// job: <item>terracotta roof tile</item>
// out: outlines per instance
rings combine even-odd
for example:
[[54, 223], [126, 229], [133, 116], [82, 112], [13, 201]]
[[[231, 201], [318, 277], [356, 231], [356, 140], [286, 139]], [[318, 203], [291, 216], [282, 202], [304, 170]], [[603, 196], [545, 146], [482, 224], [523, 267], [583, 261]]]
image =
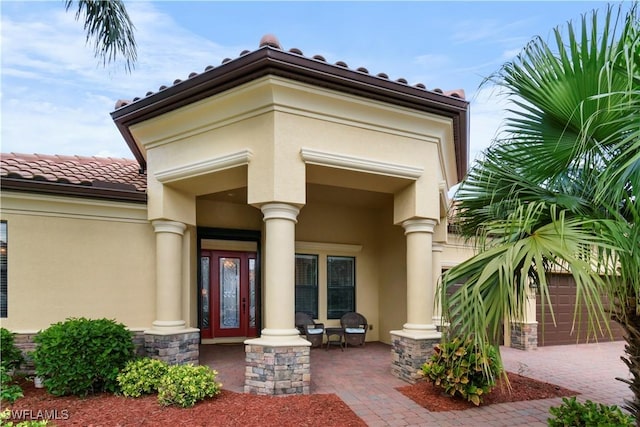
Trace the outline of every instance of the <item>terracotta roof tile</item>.
[[[464, 90], [460, 89], [445, 91], [439, 88], [430, 90], [422, 83], [417, 83], [412, 86], [426, 91], [435, 92], [447, 96], [464, 99]], [[265, 47], [284, 51], [277, 37], [271, 34], [266, 34], [261, 39], [259, 43], [259, 50]], [[130, 100], [117, 100], [115, 107], [116, 110], [144, 98], [142, 97], [136, 97]], [[186, 80], [176, 79], [173, 83], [173, 87], [199, 75], [197, 72], [191, 72]], [[327, 63], [326, 59], [321, 55], [317, 54], [306, 58]], [[295, 47], [288, 50], [289, 53], [304, 56], [303, 52], [299, 49]], [[400, 77], [394, 81], [400, 85], [410, 86], [405, 78]], [[390, 80], [390, 76], [383, 72], [375, 74], [376, 77], [386, 80]], [[348, 65], [343, 61], [338, 61], [333, 65], [337, 67], [349, 69]], [[368, 74], [370, 74], [367, 68], [363, 67], [358, 67], [350, 70]], [[235, 59], [229, 58], [225, 58], [220, 62], [223, 65], [233, 61]], [[243, 50], [238, 57], [241, 57], [252, 52], [248, 50]], [[217, 68], [209, 64], [204, 70], [204, 73], [215, 68]], [[168, 85], [161, 85], [158, 90], [158, 93], [168, 88]], [[149, 91], [143, 96], [148, 97], [156, 93], [152, 91]]]
[[24, 180], [41, 181], [52, 183], [78, 185], [87, 187], [98, 186], [102, 188], [108, 188], [110, 184], [121, 190], [126, 189], [133, 192], [146, 193], [146, 174], [139, 173], [139, 164], [134, 160], [119, 158], [109, 158], [57, 155], [2, 153], [0, 157], [0, 177]]

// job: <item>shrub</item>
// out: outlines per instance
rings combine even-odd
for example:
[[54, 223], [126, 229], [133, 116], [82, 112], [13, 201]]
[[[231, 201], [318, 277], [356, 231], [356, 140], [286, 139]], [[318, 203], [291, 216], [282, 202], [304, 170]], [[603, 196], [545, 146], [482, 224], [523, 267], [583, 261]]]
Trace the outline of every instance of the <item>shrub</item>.
[[123, 370], [118, 374], [117, 379], [121, 392], [128, 397], [139, 397], [143, 394], [147, 394], [156, 393], [162, 377], [167, 373], [169, 366], [164, 362], [159, 360], [148, 358], [141, 358], [127, 363]]
[[0, 412], [0, 427], [44, 427], [49, 425], [49, 422], [46, 420], [32, 420], [15, 422], [11, 421], [6, 421], [11, 418], [11, 410], [7, 408], [4, 411]]
[[16, 384], [12, 384], [13, 380], [11, 376], [7, 372], [7, 368], [4, 366], [0, 366], [0, 401], [12, 403], [23, 396], [23, 392], [21, 387]]
[[497, 351], [494, 346], [488, 345], [482, 347], [475, 345], [471, 339], [463, 341], [456, 337], [451, 341], [435, 345], [434, 352], [429, 361], [422, 366], [422, 373], [435, 385], [443, 388], [445, 392], [452, 396], [459, 396], [477, 405], [481, 403], [482, 397], [493, 389], [497, 377], [503, 371], [499, 363]]
[[185, 407], [193, 406], [197, 401], [202, 400], [207, 397], [212, 397], [220, 393], [221, 384], [215, 381], [217, 371], [213, 370], [206, 366], [181, 365], [169, 366], [167, 373], [161, 378], [158, 390], [158, 399], [159, 403], [165, 406], [174, 405]]
[[134, 355], [134, 347], [131, 333], [123, 325], [108, 319], [91, 320], [83, 318], [72, 318], [52, 325], [47, 329], [38, 333], [35, 338], [36, 348], [33, 354], [37, 375], [42, 378], [47, 391], [54, 395], [85, 395], [91, 392], [102, 391], [117, 391], [117, 374]]
[[634, 419], [629, 415], [624, 414], [619, 407], [615, 405], [609, 406], [602, 404], [597, 404], [589, 400], [584, 403], [578, 402], [574, 396], [569, 399], [563, 397], [561, 406], [549, 408], [550, 414], [554, 416], [548, 419], [548, 425], [551, 427], [559, 427], [570, 426], [574, 427], [599, 426], [611, 426], [630, 427], [635, 425]]
[[22, 353], [16, 346], [14, 342], [14, 334], [4, 328], [0, 328], [0, 365], [8, 370], [19, 368], [24, 360]]

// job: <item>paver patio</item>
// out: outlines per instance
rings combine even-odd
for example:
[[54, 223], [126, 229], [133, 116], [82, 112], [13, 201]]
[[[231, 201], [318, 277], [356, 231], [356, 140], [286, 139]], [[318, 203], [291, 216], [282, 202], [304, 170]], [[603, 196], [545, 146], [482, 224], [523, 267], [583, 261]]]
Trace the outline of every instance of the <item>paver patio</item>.
[[[462, 411], [430, 412], [394, 389], [407, 384], [391, 375], [390, 370], [391, 349], [389, 345], [373, 341], [364, 347], [352, 348], [342, 351], [338, 348], [311, 350], [312, 375], [311, 393], [336, 393], [359, 416], [370, 426], [545, 426], [549, 407], [557, 405], [561, 402], [560, 398], [499, 404]], [[502, 347], [502, 351], [505, 367], [509, 371], [572, 389], [581, 393], [578, 399], [622, 406], [624, 399], [633, 397], [627, 386], [614, 378], [628, 376], [627, 368], [620, 359], [624, 350], [624, 341], [603, 343], [542, 347], [528, 352]], [[200, 364], [206, 364], [219, 371], [218, 379], [223, 383], [225, 389], [242, 392], [244, 381], [244, 347], [240, 345], [202, 345], [200, 352]]]

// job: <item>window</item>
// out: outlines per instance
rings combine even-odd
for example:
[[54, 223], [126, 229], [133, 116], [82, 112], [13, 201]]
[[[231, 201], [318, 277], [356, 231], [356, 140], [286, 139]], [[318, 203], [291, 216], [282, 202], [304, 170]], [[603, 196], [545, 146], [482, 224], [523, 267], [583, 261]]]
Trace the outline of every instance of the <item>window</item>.
[[296, 254], [295, 259], [295, 308], [296, 312], [304, 312], [310, 315], [316, 320], [318, 317], [318, 257], [315, 255]]
[[7, 241], [7, 221], [0, 221], [0, 317], [6, 318], [7, 316], [8, 303], [7, 273], [7, 258], [8, 254]]
[[355, 311], [355, 258], [351, 257], [331, 256], [327, 256], [327, 319], [339, 319], [344, 313]]

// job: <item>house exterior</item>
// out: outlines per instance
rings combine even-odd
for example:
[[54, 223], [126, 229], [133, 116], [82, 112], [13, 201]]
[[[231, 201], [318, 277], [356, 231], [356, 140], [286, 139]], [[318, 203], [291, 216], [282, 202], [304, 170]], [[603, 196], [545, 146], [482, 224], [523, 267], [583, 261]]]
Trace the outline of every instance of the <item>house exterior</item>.
[[[305, 311], [327, 327], [338, 326], [341, 314], [356, 310], [368, 319], [367, 341], [381, 341], [392, 345], [391, 370], [410, 382], [440, 336], [441, 319], [433, 298], [440, 273], [473, 255], [473, 251], [448, 230], [448, 190], [464, 177], [468, 160], [469, 106], [462, 91], [431, 90], [341, 62], [330, 64], [320, 56], [307, 57], [298, 49], [283, 50], [275, 36], [266, 35], [255, 51], [243, 51], [238, 57], [130, 101], [118, 101], [111, 115], [136, 160], [71, 156], [3, 154], [1, 160], [0, 248], [2, 275], [0, 286], [0, 324], [18, 334], [17, 343], [25, 350], [31, 349], [36, 332], [68, 317], [113, 318], [133, 331], [139, 353], [176, 363], [198, 362], [199, 344], [244, 342], [246, 351], [245, 392], [264, 394], [308, 393], [312, 374], [310, 344], [299, 335], [294, 323], [295, 311]], [[532, 290], [526, 318], [506, 323], [505, 344], [524, 349], [535, 348], [540, 341], [540, 307]], [[567, 286], [558, 286], [557, 301], [565, 301]], [[553, 344], [572, 341], [566, 329]], [[562, 311], [572, 313], [570, 304]]]

